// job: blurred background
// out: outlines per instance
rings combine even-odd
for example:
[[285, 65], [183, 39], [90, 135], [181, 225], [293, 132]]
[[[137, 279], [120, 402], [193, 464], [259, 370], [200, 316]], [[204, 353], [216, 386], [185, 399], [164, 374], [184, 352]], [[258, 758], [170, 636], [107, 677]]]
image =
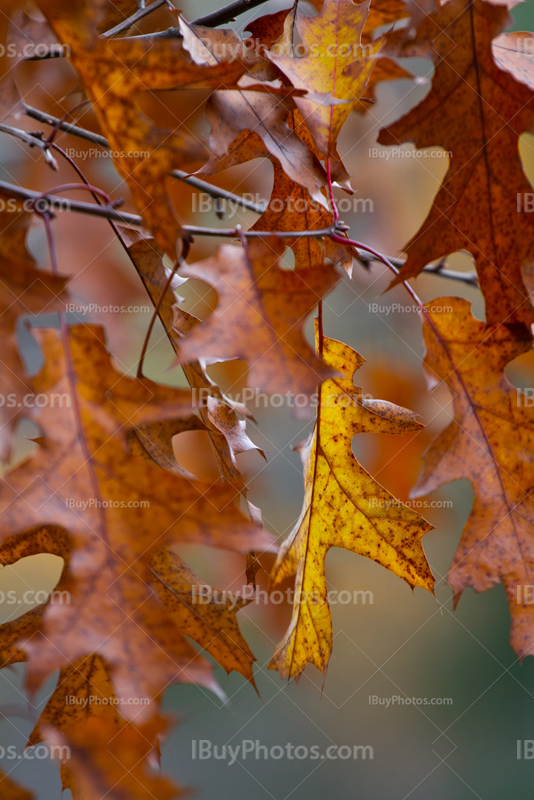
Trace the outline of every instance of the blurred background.
[[[289, 622], [291, 610], [286, 602], [253, 602], [239, 614], [240, 626], [257, 659], [255, 674], [260, 697], [240, 676], [216, 670], [227, 700], [190, 685], [169, 688], [163, 707], [180, 722], [163, 746], [162, 768], [207, 800], [255, 797], [259, 800], [323, 800], [324, 796], [376, 800], [502, 800], [534, 787], [534, 761], [517, 758], [517, 740], [534, 739], [534, 659], [519, 664], [509, 644], [509, 614], [502, 586], [478, 596], [468, 589], [454, 611], [446, 574], [473, 502], [469, 482], [460, 480], [428, 499], [421, 511], [436, 528], [424, 537], [425, 549], [437, 582], [436, 596], [409, 587], [373, 562], [336, 548], [330, 551], [325, 568], [330, 589], [357, 595], [358, 603], [333, 605], [334, 650], [325, 684], [315, 668], [308, 667], [299, 683], [285, 683], [266, 666]], [[357, 458], [391, 493], [405, 500], [418, 475], [424, 449], [450, 418], [450, 398], [444, 388], [428, 394], [421, 367], [421, 321], [402, 287], [384, 294], [390, 280], [381, 264], [366, 270], [355, 262], [353, 279], [345, 275], [324, 304], [325, 335], [343, 340], [367, 359], [355, 378], [366, 393], [416, 410], [427, 427], [421, 434], [402, 436], [359, 435], [352, 445]], [[360, 203], [340, 207], [353, 236], [395, 257], [421, 224], [447, 167], [447, 158], [413, 158], [410, 145], [390, 159], [372, 153], [380, 128], [403, 115], [428, 93], [433, 70], [429, 62], [413, 59], [406, 65], [419, 79], [378, 84], [376, 103], [363, 116], [355, 113], [345, 125], [339, 145]], [[249, 423], [249, 436], [267, 453], [267, 465], [255, 451], [238, 458], [250, 486], [250, 500], [262, 508], [266, 526], [281, 540], [288, 535], [300, 512], [303, 493], [301, 462], [292, 448], [307, 436], [312, 425], [293, 419], [288, 408], [254, 409], [256, 423]], [[63, 213], [54, 222], [60, 271], [72, 277], [70, 292], [79, 305], [148, 306], [139, 279], [105, 222]], [[233, 747], [249, 739], [264, 745], [349, 746], [373, 747], [373, 758], [318, 760], [222, 760], [193, 758], [192, 741], [203, 739]], [[27, 102], [58, 117], [82, 101], [77, 79], [67, 62], [20, 63], [16, 77]], [[102, 323], [118, 370], [135, 370], [151, 312], [71, 314], [71, 320]], [[3, 136], [0, 178], [40, 191], [74, 179], [70, 166], [62, 164], [58, 173], [51, 173], [39, 153]], [[198, 93], [169, 92], [140, 100], [144, 112], [169, 129], [187, 128], [208, 137]], [[221, 589], [239, 591], [245, 582], [243, 558], [223, 552], [183, 546], [179, 552], [203, 580]], [[227, 205], [223, 221], [211, 210], [200, 212], [200, 197], [190, 187], [175, 181], [170, 185], [180, 218], [201, 226], [253, 225], [257, 216]], [[90, 155], [91, 145], [62, 133], [56, 141], [77, 155], [89, 180], [116, 198], [129, 194], [109, 159]], [[61, 560], [43, 555], [0, 570], [0, 590], [5, 592], [23, 582], [50, 590], [60, 576]], [[258, 160], [212, 177], [211, 182], [237, 193], [250, 193], [267, 202], [273, 178], [270, 163]], [[42, 800], [57, 800], [61, 792], [57, 767], [44, 761], [20, 761], [1, 765]], [[174, 444], [181, 463], [200, 477], [213, 478], [217, 470], [204, 434], [182, 434]], [[144, 372], [156, 381], [184, 386], [180, 369], [168, 370], [173, 355], [161, 328], [155, 325]], [[456, 294], [472, 300], [475, 315], [482, 319], [484, 311], [478, 289], [434, 276], [422, 276], [414, 284], [423, 300]], [[0, 672], [0, 703], [31, 710], [22, 689], [24, 665]], [[0, 721], [0, 745], [21, 751], [33, 723], [23, 715]], [[212, 375], [235, 396], [246, 384], [246, 370], [239, 363], [212, 368]], [[183, 291], [189, 309], [203, 318], [213, 306], [216, 297], [198, 283]], [[533, 359], [525, 357], [509, 367], [508, 377], [517, 387], [534, 387]], [[36, 221], [29, 242], [41, 268], [49, 268], [44, 232]], [[534, 29], [534, 7], [527, 1], [513, 10], [515, 31]], [[272, 0], [241, 17], [233, 26], [242, 33], [251, 20], [286, 6]], [[220, 6], [213, 0], [186, 1], [181, 10], [191, 20]], [[21, 344], [29, 370], [38, 369], [41, 353], [21, 327]], [[165, 29], [174, 21], [163, 9], [139, 25], [139, 30]], [[34, 430], [26, 421], [19, 426], [16, 459], [25, 457], [33, 446], [26, 439]], [[522, 136], [521, 153], [527, 173], [534, 180], [533, 136]], [[189, 262], [211, 255], [217, 240], [196, 239]], [[454, 254], [447, 266], [463, 272], [474, 268], [467, 254]], [[426, 698], [426, 705], [373, 703], [373, 698]], [[97, 130], [92, 112], [83, 108], [76, 114], [82, 126]], [[40, 709], [56, 683], [53, 679], [34, 702]], [[35, 131], [36, 123], [22, 118], [15, 124]], [[266, 590], [266, 572], [258, 574], [259, 589]], [[12, 608], [2, 606], [3, 620], [13, 618]], [[268, 573], [273, 558], [264, 558], [261, 563]], [[413, 310], [392, 311], [395, 303]], [[135, 211], [127, 198], [123, 209]], [[52, 316], [38, 324], [55, 324]]]

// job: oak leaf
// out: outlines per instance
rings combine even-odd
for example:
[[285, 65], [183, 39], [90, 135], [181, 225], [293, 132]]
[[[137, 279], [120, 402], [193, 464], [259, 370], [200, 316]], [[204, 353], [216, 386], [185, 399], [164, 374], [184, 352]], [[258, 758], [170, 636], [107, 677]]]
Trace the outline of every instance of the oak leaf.
[[[333, 224], [333, 216], [330, 211], [313, 201], [306, 190], [287, 176], [277, 159], [270, 157], [274, 172], [273, 188], [267, 208], [251, 229], [259, 231], [290, 231], [317, 230], [327, 228]], [[286, 239], [286, 245], [291, 248], [295, 256], [295, 269], [299, 269], [313, 267], [323, 262], [326, 256], [334, 263], [342, 266], [350, 276], [352, 272], [353, 253], [350, 248], [332, 241], [329, 237], [303, 237], [292, 239]], [[287, 116], [287, 124], [299, 137], [319, 160], [322, 156], [317, 149], [302, 114], [296, 108]]]
[[351, 446], [353, 436], [361, 432], [402, 433], [421, 430], [422, 425], [416, 421], [414, 413], [387, 402], [363, 398], [361, 390], [354, 387], [353, 374], [363, 363], [364, 359], [346, 344], [321, 336], [316, 324], [317, 343], [326, 363], [343, 376], [325, 381], [321, 386], [316, 426], [310, 438], [299, 446], [304, 468], [305, 499], [301, 515], [289, 537], [281, 549], [271, 575], [273, 586], [295, 574], [295, 600], [291, 622], [269, 665], [284, 678], [298, 677], [308, 663], [312, 663], [325, 675], [332, 649], [333, 633], [325, 573], [325, 558], [330, 547], [341, 547], [371, 559], [390, 570], [412, 587], [419, 586], [433, 592], [434, 580], [421, 544], [421, 537], [433, 527], [418, 514], [396, 499], [370, 476], [353, 456]]
[[486, 316], [490, 324], [521, 322], [530, 325], [534, 320], [534, 312], [524, 285], [521, 269], [524, 261], [534, 251], [534, 220], [517, 201], [532, 189], [523, 172], [518, 150], [518, 136], [534, 127], [534, 93], [497, 64], [492, 53], [492, 39], [500, 33], [508, 18], [507, 8], [476, 0], [451, 0], [423, 19], [412, 42], [400, 30], [385, 52], [433, 58], [435, 69], [431, 91], [423, 101], [397, 122], [382, 130], [378, 141], [386, 146], [412, 141], [417, 148], [440, 146], [450, 154], [449, 168], [430, 211], [421, 228], [404, 248], [409, 256], [396, 282], [417, 275], [432, 261], [461, 249], [469, 251], [474, 257], [480, 284], [486, 303]]
[[14, 782], [11, 777], [0, 772], [0, 789], [2, 796], [2, 800], [34, 800], [35, 796], [32, 792], [22, 787]]
[[65, 287], [66, 279], [36, 269], [35, 262], [27, 248], [26, 243], [31, 214], [24, 210], [21, 202], [1, 193], [0, 200], [0, 333], [2, 341], [0, 391], [4, 398], [0, 412], [0, 459], [6, 461], [10, 459], [13, 430], [19, 418], [24, 415], [31, 416], [32, 394], [31, 384], [24, 378], [25, 370], [19, 352], [16, 334], [16, 326], [20, 316], [56, 311], [63, 307], [66, 296]]
[[340, 131], [356, 102], [363, 93], [375, 62], [374, 58], [381, 45], [369, 43], [362, 49], [361, 34], [369, 9], [369, 1], [356, 6], [351, 0], [325, 0], [319, 14], [313, 18], [298, 10], [295, 25], [307, 53], [300, 59], [273, 52], [267, 55], [287, 76], [295, 87], [318, 94], [327, 93], [344, 103], [327, 106], [307, 97], [295, 97], [295, 102], [304, 117], [318, 147], [325, 159], [331, 159], [333, 180], [350, 189], [349, 176], [337, 151], [336, 143]]
[[230, 596], [202, 582], [177, 554], [166, 548], [154, 554], [150, 567], [153, 574], [153, 585], [162, 603], [182, 634], [190, 637], [215, 659], [228, 673], [235, 669], [255, 686], [252, 666], [255, 659], [240, 631], [235, 617], [238, 610], [247, 605], [249, 601], [239, 596]]
[[151, 36], [119, 39], [103, 39], [97, 35], [98, 6], [82, 0], [75, 0], [67, 5], [59, 0], [47, 0], [39, 4], [58, 38], [70, 48], [72, 61], [94, 106], [102, 131], [109, 142], [117, 169], [127, 183], [135, 203], [159, 245], [174, 259], [177, 238], [181, 228], [172, 208], [166, 187], [166, 178], [171, 171], [202, 160], [206, 153], [197, 140], [185, 133], [158, 129], [140, 110], [136, 103], [137, 96], [142, 92], [190, 87], [213, 88], [235, 84], [245, 69], [237, 60], [209, 66], [199, 66], [191, 61], [180, 38]]
[[[15, 534], [0, 550], [4, 563], [13, 563], [24, 555], [50, 552], [67, 560], [62, 587], [72, 592], [71, 604], [48, 604], [39, 633], [23, 644], [28, 656], [28, 686], [34, 690], [54, 669], [63, 667], [96, 653], [110, 665], [117, 698], [145, 697], [153, 700], [170, 681], [196, 679], [215, 687], [205, 663], [179, 634], [149, 586], [149, 559], [168, 541], [190, 541], [241, 550], [269, 547], [267, 534], [247, 520], [235, 503], [236, 491], [230, 484], [193, 482], [135, 457], [126, 450], [124, 442], [128, 428], [153, 420], [175, 417], [177, 413], [190, 412], [190, 393], [123, 376], [113, 368], [98, 326], [73, 326], [68, 332], [70, 354], [65, 355], [58, 332], [44, 332], [45, 367], [33, 382], [38, 391], [71, 398], [71, 408], [43, 407], [39, 421], [43, 429], [40, 448], [30, 459], [7, 475], [0, 492], [4, 536]], [[44, 519], [68, 533], [60, 537], [54, 528], [38, 530]], [[123, 705], [126, 714], [140, 713], [144, 707]], [[23, 536], [16, 533], [32, 525], [37, 526]]]
[[71, 730], [68, 735], [60, 734], [51, 725], [46, 728], [47, 739], [56, 747], [69, 747], [69, 758], [62, 764], [62, 780], [64, 789], [71, 788], [73, 800], [132, 800], [171, 800], [184, 795], [184, 791], [167, 778], [160, 775], [153, 743], [165, 733], [167, 725], [160, 716], [142, 724], [123, 723], [118, 731], [110, 730], [104, 719], [92, 718]]
[[[207, 362], [198, 360], [182, 366], [190, 387], [199, 395], [197, 404], [200, 418], [193, 416], [185, 419], [152, 423], [132, 429], [129, 435], [130, 446], [136, 448], [135, 453], [142, 456], [147, 454], [164, 468], [185, 474], [183, 468], [176, 464], [171, 443], [172, 435], [188, 430], [203, 430], [207, 432], [222, 476], [242, 492], [245, 488], [243, 478], [237, 466], [236, 455], [256, 449], [265, 458], [264, 452], [253, 443], [246, 432], [246, 422], [237, 415], [250, 416], [245, 405], [231, 400], [207, 374]], [[186, 312], [176, 309], [177, 296], [172, 285], [168, 286], [164, 297], [160, 298], [168, 280], [168, 273], [162, 259], [162, 255], [151, 238], [124, 228], [120, 233], [130, 258], [155, 306], [159, 303], [158, 315], [173, 348], [177, 354], [182, 336], [199, 324], [199, 320]], [[175, 276], [175, 287], [183, 279]]]
[[289, 393], [303, 398], [302, 409], [304, 411], [319, 382], [333, 373], [316, 355], [304, 338], [303, 327], [307, 316], [316, 304], [339, 280], [334, 267], [326, 265], [296, 271], [280, 269], [279, 262], [285, 248], [278, 238], [251, 240], [247, 250], [229, 244], [219, 247], [215, 256], [181, 269], [182, 275], [199, 279], [214, 287], [218, 295], [218, 304], [207, 319], [188, 333], [180, 345], [178, 363], [185, 364], [195, 357], [243, 358], [249, 365], [249, 386], [262, 392]]
[[519, 656], [534, 655], [534, 609], [523, 586], [532, 584], [534, 573], [534, 504], [531, 492], [534, 485], [534, 470], [532, 464], [533, 424], [534, 414], [527, 398], [506, 379], [503, 370], [515, 357], [531, 349], [530, 337], [522, 326], [487, 327], [472, 316], [468, 301], [454, 297], [444, 297], [426, 305], [429, 317], [423, 316], [423, 329], [426, 348], [425, 366], [430, 387], [444, 381], [453, 394], [454, 420], [434, 440], [425, 455], [423, 472], [411, 495], [419, 498], [454, 480], [466, 478], [472, 483], [474, 503], [447, 579], [458, 597], [468, 585], [479, 592], [503, 582], [506, 591], [511, 613], [511, 643]]

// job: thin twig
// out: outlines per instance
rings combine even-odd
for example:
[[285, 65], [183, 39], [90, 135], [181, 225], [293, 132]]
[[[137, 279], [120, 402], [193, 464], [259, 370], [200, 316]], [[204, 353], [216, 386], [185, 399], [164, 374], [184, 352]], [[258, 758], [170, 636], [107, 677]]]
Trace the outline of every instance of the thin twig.
[[193, 24], [205, 27], [216, 27], [223, 24], [234, 21], [236, 17], [242, 14], [267, 2], [267, 0], [235, 0], [237, 1], [219, 10], [200, 18], [194, 20]]
[[[29, 190], [0, 180], [0, 191], [24, 201], [28, 201], [28, 210], [35, 210], [35, 204], [41, 211], [45, 208], [51, 212], [55, 210], [81, 213], [136, 227], [143, 227], [143, 220], [141, 216], [118, 211], [110, 206], [100, 206]], [[262, 238], [274, 236], [291, 239], [321, 237], [330, 237], [334, 241], [349, 246], [354, 246], [358, 252], [358, 259], [364, 262], [381, 261], [384, 257], [373, 254], [366, 245], [355, 245], [351, 240], [339, 235], [335, 224], [326, 228], [314, 230], [290, 231], [241, 231], [241, 235], [247, 238]], [[240, 225], [232, 229], [208, 228], [183, 224], [182, 231], [186, 234], [212, 237], [239, 238]], [[472, 274], [457, 272], [431, 267], [424, 270], [429, 273], [475, 285]], [[402, 267], [404, 262], [398, 259], [388, 259], [389, 263]]]
[[[190, 175], [180, 170], [174, 170], [169, 174], [175, 178], [190, 185], [198, 190], [206, 193], [215, 198], [219, 198], [259, 214], [263, 214], [266, 205], [255, 203], [211, 184], [194, 175]], [[24, 105], [26, 115], [38, 121], [95, 144], [105, 149], [110, 149], [109, 143], [105, 137], [82, 128], [45, 113], [30, 106]]]
[[143, 18], [164, 5], [170, 6], [168, 0], [155, 0], [155, 2], [148, 6], [141, 5], [137, 12], [105, 33], [101, 34], [101, 38], [110, 38], [126, 30], [135, 24]]
[[136, 378], [143, 379], [143, 365], [153, 327], [157, 318], [158, 318], [160, 309], [167, 292], [178, 269], [186, 260], [189, 253], [191, 242], [191, 238], [185, 237], [182, 240], [182, 250], [179, 257], [170, 273], [157, 301], [155, 305], [151, 319], [147, 330], [140, 355]]
[[[219, 10], [193, 21], [189, 24], [210, 28], [214, 28], [220, 25], [235, 21], [236, 17], [267, 2], [267, 0], [237, 0], [237, 1]], [[146, 38], [182, 38], [182, 33], [179, 27], [171, 27], [166, 30], [134, 37], [137, 39]]]
[[0, 124], [0, 131], [9, 135], [17, 138], [29, 145], [31, 147], [37, 147], [42, 150], [45, 159], [51, 168], [57, 171], [59, 167], [57, 162], [49, 151], [48, 145], [42, 141], [39, 134], [29, 133], [20, 129], [14, 128], [8, 125]]
[[[34, 191], [17, 186], [4, 181], [0, 181], [0, 191], [19, 199], [29, 201], [29, 206], [36, 201], [41, 201], [41, 208], [47, 205], [51, 211], [55, 210], [81, 213], [141, 228], [144, 224], [141, 216], [118, 211], [110, 206], [100, 206]], [[281, 238], [308, 238], [328, 236], [334, 233], [334, 228], [332, 226], [317, 230], [291, 231], [248, 231], [243, 234], [248, 238], [263, 238], [273, 236], [277, 236]], [[228, 229], [210, 228], [188, 225], [182, 225], [182, 231], [194, 235], [237, 238], [236, 228]]]
[[[445, 260], [441, 260], [438, 264], [424, 267], [423, 272], [429, 274], [433, 274], [443, 278], [462, 282], [474, 287], [479, 288], [477, 273], [474, 271], [464, 273], [452, 270], [447, 268]], [[374, 262], [381, 260], [368, 252], [358, 249], [358, 260], [367, 266]], [[405, 260], [388, 256], [388, 261], [399, 270], [404, 266]]]
[[66, 132], [107, 149], [109, 149], [109, 143], [104, 137], [68, 122], [64, 121], [57, 117], [45, 113], [28, 105], [24, 104], [24, 110], [26, 115], [35, 120], [59, 129]]
[[[463, 273], [447, 269], [445, 259], [441, 259], [436, 265], [423, 267], [423, 272], [434, 274], [444, 278], [463, 282], [478, 288], [478, 280], [476, 272]], [[368, 248], [364, 249], [356, 243], [352, 242], [358, 254], [357, 259], [367, 266], [374, 261], [380, 261], [385, 264], [390, 268], [394, 267], [397, 271], [401, 270], [405, 262], [403, 259], [399, 259], [383, 256]], [[339, 243], [348, 241], [339, 235], [339, 231], [346, 231], [348, 226], [339, 224], [339, 215], [333, 192], [330, 159], [328, 157], [326, 166], [327, 170], [327, 187], [329, 200], [334, 220], [334, 223], [337, 228], [332, 238]]]

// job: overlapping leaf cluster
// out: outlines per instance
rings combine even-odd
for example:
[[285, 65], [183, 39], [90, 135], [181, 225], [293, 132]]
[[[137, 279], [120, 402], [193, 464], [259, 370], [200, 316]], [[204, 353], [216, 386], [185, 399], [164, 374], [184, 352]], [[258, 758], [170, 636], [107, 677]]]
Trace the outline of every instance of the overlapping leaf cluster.
[[[237, 624], [236, 613], [247, 601], [214, 594], [175, 552], [179, 543], [198, 544], [240, 552], [252, 580], [258, 553], [278, 549], [251, 502], [236, 456], [257, 448], [246, 431], [247, 408], [229, 399], [207, 373], [209, 365], [240, 358], [248, 368], [248, 385], [257, 391], [304, 396], [299, 412], [310, 419], [317, 398], [315, 425], [309, 439], [299, 447], [304, 465], [305, 505], [292, 533], [280, 548], [271, 576], [272, 586], [295, 575], [296, 597], [291, 623], [268, 665], [284, 678], [298, 678], [308, 663], [326, 673], [334, 639], [324, 572], [329, 548], [340, 547], [374, 560], [411, 585], [433, 591], [434, 580], [420, 540], [432, 526], [376, 482], [352, 455], [352, 438], [360, 433], [400, 434], [422, 428], [413, 413], [390, 403], [366, 400], [352, 379], [365, 360], [349, 346], [324, 336], [320, 310], [314, 349], [303, 334], [306, 320], [359, 255], [337, 216], [331, 185], [353, 191], [337, 140], [347, 118], [370, 107], [378, 81], [411, 77], [398, 60], [421, 55], [435, 61], [432, 88], [419, 105], [379, 134], [383, 145], [441, 146], [450, 153], [449, 169], [422, 228], [406, 246], [407, 260], [396, 282], [416, 276], [430, 263], [463, 248], [474, 257], [488, 322], [475, 321], [465, 300], [445, 297], [422, 310], [430, 382], [445, 382], [454, 394], [455, 418], [431, 446], [415, 494], [425, 494], [461, 476], [471, 479], [476, 499], [448, 580], [458, 594], [468, 585], [480, 591], [502, 580], [512, 607], [512, 642], [519, 655], [534, 654], [534, 607], [516, 603], [519, 586], [534, 583], [532, 412], [503, 376], [505, 366], [530, 348], [533, 311], [528, 293], [534, 252], [533, 219], [516, 198], [531, 191], [518, 154], [518, 136], [534, 128], [534, 83], [528, 64], [514, 56], [515, 35], [502, 34], [508, 10], [483, 0], [447, 0], [429, 14], [416, 15], [400, 0], [324, 0], [314, 16], [297, 7], [255, 19], [242, 39], [234, 30], [195, 25], [178, 13], [167, 32], [107, 35], [137, 9], [136, 3], [101, 0], [37, 0], [46, 22], [8, 4], [16, 19], [7, 32], [8, 41], [62, 42], [107, 144], [145, 228], [113, 227], [145, 288], [191, 390], [172, 388], [118, 371], [98, 325], [67, 325], [68, 267], [38, 270], [25, 242], [32, 211], [44, 217], [52, 254], [54, 223], [49, 212], [6, 195], [0, 220], [0, 297], [4, 330], [0, 386], [3, 395], [31, 392], [49, 400], [30, 412], [40, 431], [30, 457], [7, 469], [0, 488], [1, 562], [4, 566], [41, 553], [64, 559], [58, 591], [68, 593], [69, 604], [46, 603], [0, 627], [2, 667], [24, 661], [27, 689], [34, 694], [57, 669], [59, 680], [30, 737], [30, 745], [45, 740], [69, 746], [72, 758], [62, 766], [63, 783], [78, 798], [176, 798], [182, 791], [156, 773], [153, 762], [166, 727], [158, 709], [165, 689], [187, 681], [219, 692], [211, 663], [200, 650], [255, 685], [252, 653]], [[203, 261], [186, 264], [191, 232], [176, 213], [169, 184], [173, 170], [184, 169], [209, 176], [258, 158], [269, 159], [275, 174], [271, 202], [248, 232], [231, 231], [238, 243], [221, 245]], [[160, 129], [142, 110], [142, 97], [162, 90], [209, 95], [204, 112], [212, 133], [203, 143], [185, 129]], [[209, 436], [221, 478], [212, 482], [198, 480], [176, 459], [172, 438], [185, 431], [203, 431]], [[14, 332], [20, 315], [59, 312], [59, 326], [34, 332], [44, 356], [38, 374], [26, 376]], [[216, 291], [216, 306], [202, 323], [180, 306], [179, 285], [189, 279], [200, 280]], [[30, 411], [1, 407], [0, 455], [8, 462], [17, 421]], [[9, 68], [0, 85], [0, 108], [4, 115], [25, 109]], [[0, 782], [11, 799], [29, 797], [7, 778]], [[293, 269], [282, 263], [289, 247], [295, 256]], [[195, 402], [198, 389], [208, 398], [200, 408]], [[75, 703], [72, 698], [92, 698], [100, 702]], [[59, 409], [52, 398], [68, 398]]]

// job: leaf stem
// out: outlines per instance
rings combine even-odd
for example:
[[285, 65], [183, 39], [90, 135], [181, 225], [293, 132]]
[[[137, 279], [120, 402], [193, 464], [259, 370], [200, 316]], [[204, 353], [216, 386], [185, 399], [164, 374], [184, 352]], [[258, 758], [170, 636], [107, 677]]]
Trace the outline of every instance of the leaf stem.
[[163, 287], [154, 308], [148, 328], [145, 337], [140, 355], [136, 378], [143, 379], [143, 365], [153, 327], [158, 316], [162, 304], [173, 279], [178, 269], [186, 260], [190, 249], [191, 241], [191, 237], [184, 237], [182, 240], [182, 251], [168, 277], [166, 282]]

